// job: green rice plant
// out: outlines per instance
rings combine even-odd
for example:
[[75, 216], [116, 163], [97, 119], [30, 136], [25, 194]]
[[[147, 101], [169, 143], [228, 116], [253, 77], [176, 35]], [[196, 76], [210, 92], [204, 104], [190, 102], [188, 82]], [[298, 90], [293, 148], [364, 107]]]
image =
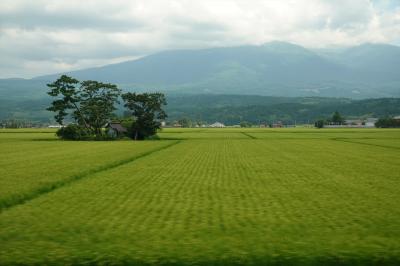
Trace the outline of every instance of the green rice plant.
[[[336, 132], [334, 138], [282, 138], [254, 139], [247, 136], [252, 131], [238, 131], [243, 137], [216, 138], [211, 132], [209, 139], [185, 139], [163, 149], [156, 150], [148, 155], [112, 168], [90, 174], [86, 178], [4, 210], [0, 215], [0, 264], [75, 264], [214, 265], [264, 265], [268, 264], [287, 265], [395, 265], [400, 263], [400, 163], [400, 150], [391, 148], [391, 143], [398, 143], [396, 136], [400, 131], [377, 131], [375, 137], [387, 147], [356, 142], [374, 143], [375, 139], [364, 139], [355, 133], [354, 138], [341, 138], [341, 134], [353, 134]], [[221, 129], [219, 133], [234, 134]], [[118, 145], [107, 149], [122, 149]]]
[[[42, 140], [43, 135], [47, 135], [47, 133], [27, 133], [24, 140], [23, 134], [14, 134], [17, 138], [3, 137], [0, 133], [0, 210], [16, 204], [21, 203], [31, 198], [54, 189], [72, 180], [79, 179], [91, 173], [112, 167], [133, 160], [137, 157], [150, 151], [157, 150], [171, 143], [170, 141], [155, 141], [135, 142], [131, 141], [97, 142], [81, 142]], [[30, 140], [31, 136], [36, 138]]]
[[158, 136], [162, 139], [181, 139], [185, 140], [204, 139], [215, 139], [213, 140], [222, 139], [245, 139], [249, 138], [249, 137], [240, 132], [229, 132], [221, 131], [219, 132], [178, 132], [180, 133], [174, 132], [169, 133], [167, 132], [162, 132], [158, 133]]
[[375, 138], [371, 138], [365, 139], [366, 138], [359, 139], [355, 138], [351, 139], [345, 139], [340, 138], [336, 139], [339, 141], [343, 141], [368, 145], [380, 147], [389, 148], [400, 149], [400, 139], [384, 138], [379, 139]]

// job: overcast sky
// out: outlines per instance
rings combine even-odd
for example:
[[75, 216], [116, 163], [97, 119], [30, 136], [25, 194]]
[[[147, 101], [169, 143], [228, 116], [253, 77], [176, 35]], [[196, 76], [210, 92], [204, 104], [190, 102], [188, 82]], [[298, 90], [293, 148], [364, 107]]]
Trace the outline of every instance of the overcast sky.
[[252, 0], [114, 0], [108, 1], [92, 0], [0, 0], [0, 77], [28, 77], [102, 65], [131, 59], [166, 49], [199, 48], [248, 44], [260, 44], [274, 40], [286, 41], [312, 48], [319, 48], [339, 46], [351, 46], [366, 42], [376, 42], [400, 45], [400, 0]]

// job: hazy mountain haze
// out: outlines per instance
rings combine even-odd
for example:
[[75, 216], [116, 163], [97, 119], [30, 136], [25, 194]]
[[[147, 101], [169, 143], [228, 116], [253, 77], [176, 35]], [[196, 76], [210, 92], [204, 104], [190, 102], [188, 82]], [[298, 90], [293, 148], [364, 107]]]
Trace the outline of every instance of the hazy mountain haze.
[[[161, 52], [135, 60], [100, 67], [68, 72], [64, 73], [82, 80], [90, 79], [116, 83], [126, 88], [144, 90], [159, 90], [167, 92], [193, 93], [253, 94], [283, 96], [327, 96], [360, 98], [375, 97], [394, 97], [400, 95], [400, 47], [390, 45], [374, 44], [365, 44], [329, 53], [318, 52], [296, 45], [284, 42], [272, 42], [256, 46], [245, 46], [191, 50], [176, 50]], [[36, 77], [35, 80], [55, 80], [60, 74]]]

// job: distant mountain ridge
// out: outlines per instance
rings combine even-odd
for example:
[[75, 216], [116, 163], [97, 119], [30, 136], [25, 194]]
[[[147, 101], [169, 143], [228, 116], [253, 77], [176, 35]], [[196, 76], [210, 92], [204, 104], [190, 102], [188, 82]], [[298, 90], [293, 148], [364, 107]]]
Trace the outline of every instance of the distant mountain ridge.
[[[365, 44], [345, 49], [334, 49], [316, 50], [308, 49], [298, 45], [282, 42], [271, 42], [263, 45], [213, 48], [194, 50], [174, 50], [161, 52], [134, 60], [98, 67], [68, 72], [64, 73], [84, 81], [90, 79], [119, 84], [121, 88], [132, 91], [160, 91], [170, 94], [233, 94], [302, 97], [316, 96], [321, 97], [343, 97], [359, 99], [389, 97], [400, 97], [400, 47], [386, 44]], [[63, 73], [41, 76], [31, 79], [0, 79], [0, 96], [14, 97], [23, 95], [35, 98], [45, 97], [46, 84], [58, 78]]]
[[[195, 50], [175, 50], [162, 52], [143, 57], [139, 59], [100, 67], [68, 72], [66, 73], [79, 79], [91, 79], [120, 84], [120, 86], [140, 90], [150, 90], [155, 88], [162, 91], [180, 93], [204, 93], [253, 94], [277, 96], [310, 96], [366, 98], [371, 97], [400, 97], [400, 47], [391, 45], [377, 44], [366, 44], [345, 49], [332, 53], [317, 52], [297, 45], [283, 42], [272, 42], [257, 46], [246, 46], [214, 48]], [[37, 76], [36, 80], [55, 80], [58, 75]]]

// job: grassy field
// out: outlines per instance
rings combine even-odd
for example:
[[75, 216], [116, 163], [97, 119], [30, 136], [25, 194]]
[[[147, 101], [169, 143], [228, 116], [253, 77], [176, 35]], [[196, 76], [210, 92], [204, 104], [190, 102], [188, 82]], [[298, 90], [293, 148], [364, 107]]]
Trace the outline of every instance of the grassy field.
[[160, 140], [150, 141], [77, 142], [57, 141], [52, 132], [40, 131], [0, 131], [0, 265], [25, 264], [44, 265], [86, 264], [223, 265], [241, 264], [252, 265], [278, 264], [283, 265], [339, 265], [400, 265], [400, 130], [354, 129], [232, 129], [169, 129], [159, 132]]
[[98, 171], [102, 171], [126, 163], [152, 151], [157, 150], [173, 142], [164, 141], [154, 142], [72, 142], [58, 141], [54, 137], [54, 132], [50, 133], [26, 133], [22, 134], [12, 133], [0, 133], [0, 145], [1, 149], [0, 158], [0, 209], [14, 205], [27, 199], [51, 190], [66, 183]]

